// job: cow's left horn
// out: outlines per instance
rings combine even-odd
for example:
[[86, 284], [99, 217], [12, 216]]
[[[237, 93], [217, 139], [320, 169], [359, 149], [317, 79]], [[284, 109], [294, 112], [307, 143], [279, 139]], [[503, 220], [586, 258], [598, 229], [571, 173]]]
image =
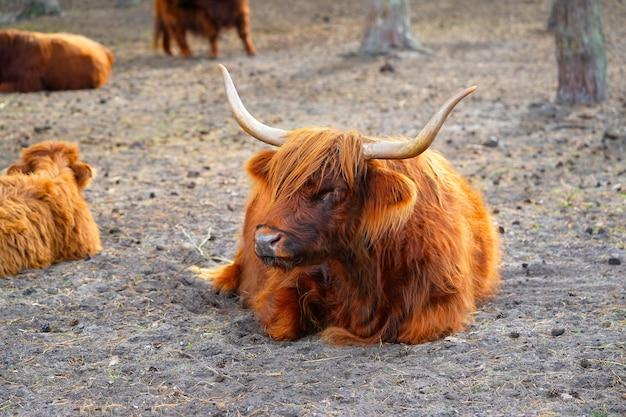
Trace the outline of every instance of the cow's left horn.
[[234, 117], [242, 129], [251, 136], [265, 143], [276, 146], [281, 146], [284, 142], [289, 132], [287, 131], [268, 126], [255, 119], [247, 110], [244, 106], [238, 94], [231, 77], [225, 66], [218, 64], [222, 73], [225, 87], [226, 94], [231, 111]]
[[431, 118], [414, 140], [410, 140], [398, 142], [379, 140], [372, 141], [364, 144], [364, 154], [367, 159], [403, 159], [412, 158], [422, 153], [431, 145], [448, 116], [456, 105], [465, 97], [474, 92], [478, 87], [472, 86], [458, 93], [448, 100]]

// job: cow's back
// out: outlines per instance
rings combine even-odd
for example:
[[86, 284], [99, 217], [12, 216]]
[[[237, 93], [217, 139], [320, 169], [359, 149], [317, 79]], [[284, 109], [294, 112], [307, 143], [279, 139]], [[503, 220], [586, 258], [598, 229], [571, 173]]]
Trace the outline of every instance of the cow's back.
[[41, 41], [47, 44], [46, 52], [49, 65], [46, 66], [45, 79], [46, 88], [52, 90], [66, 90], [90, 88], [98, 88], [107, 83], [113, 61], [113, 56], [110, 50], [100, 44], [85, 37], [78, 35], [62, 33], [43, 36]]

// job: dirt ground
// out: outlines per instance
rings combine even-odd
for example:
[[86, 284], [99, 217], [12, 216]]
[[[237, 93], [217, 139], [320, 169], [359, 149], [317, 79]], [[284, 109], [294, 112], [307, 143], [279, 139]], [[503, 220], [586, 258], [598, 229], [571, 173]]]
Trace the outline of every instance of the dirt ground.
[[[626, 24], [626, 3], [617, 0], [603, 1], [609, 63], [610, 100], [594, 108], [554, 106], [557, 73], [552, 36], [544, 30], [550, 1], [412, 1], [414, 30], [434, 54], [428, 57], [403, 52], [387, 59], [394, 72], [380, 72], [385, 59], [355, 57], [364, 18], [363, 0], [252, 0], [253, 34], [260, 54], [247, 58], [234, 32], [224, 35], [220, 61], [209, 60], [205, 41], [194, 41], [195, 59], [170, 58], [151, 51], [151, 1], [130, 9], [115, 9], [109, 0], [61, 1], [66, 15], [21, 23], [19, 27], [34, 30], [79, 32], [111, 46], [117, 60], [111, 82], [102, 90], [0, 96], [0, 170], [13, 161], [24, 146], [49, 138], [75, 140], [100, 174], [86, 194], [102, 232], [104, 251], [86, 261], [59, 264], [44, 271], [30, 271], [0, 282], [0, 416], [112, 416], [396, 416], [623, 416], [626, 412]], [[351, 348], [330, 347], [314, 336], [290, 343], [271, 342], [236, 298], [217, 295], [193, 281], [188, 266], [211, 266], [233, 257], [249, 184], [242, 165], [261, 145], [239, 132], [226, 107], [216, 61], [228, 66], [248, 107], [260, 119], [283, 128], [317, 125], [352, 128], [373, 134], [415, 134], [436, 107], [460, 87], [477, 83], [480, 91], [459, 105], [434, 145], [484, 192], [503, 235], [502, 291], [477, 312], [475, 323], [466, 331], [437, 342], [417, 346], [391, 345]]]

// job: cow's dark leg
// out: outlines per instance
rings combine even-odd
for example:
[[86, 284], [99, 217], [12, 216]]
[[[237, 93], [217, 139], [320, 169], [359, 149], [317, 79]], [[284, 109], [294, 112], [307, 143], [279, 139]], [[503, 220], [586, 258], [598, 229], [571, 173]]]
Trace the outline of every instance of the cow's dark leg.
[[171, 46], [171, 41], [170, 32], [169, 28], [164, 28], [162, 36], [162, 45], [163, 49], [166, 54], [171, 56], [172, 55]]
[[177, 43], [181, 53], [182, 57], [191, 57], [192, 53], [188, 45], [186, 38], [186, 33], [185, 29], [179, 26], [173, 27], [173, 36]]
[[256, 54], [256, 50], [253, 43], [251, 34], [249, 28], [250, 27], [249, 20], [249, 16], [245, 16], [240, 18], [237, 23], [237, 30], [238, 34], [244, 45], [244, 47], [248, 55], [252, 56]]
[[213, 31], [209, 36], [210, 46], [211, 51], [210, 54], [212, 58], [217, 58], [219, 55], [219, 51], [218, 40], [219, 34], [217, 31]]

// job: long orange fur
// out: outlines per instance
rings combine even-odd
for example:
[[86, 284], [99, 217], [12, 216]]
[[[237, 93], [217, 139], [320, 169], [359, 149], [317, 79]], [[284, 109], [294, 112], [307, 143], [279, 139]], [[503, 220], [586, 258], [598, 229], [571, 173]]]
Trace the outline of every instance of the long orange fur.
[[8, 168], [7, 175], [0, 176], [0, 277], [14, 275], [27, 268], [45, 268], [58, 261], [82, 259], [89, 255], [94, 255], [101, 250], [99, 231], [81, 192], [92, 182], [93, 170], [89, 165], [81, 161], [78, 146], [69, 143], [53, 141], [47, 141], [31, 146], [23, 151], [20, 160]]
[[44, 90], [54, 91], [59, 90], [93, 89], [103, 86], [108, 80], [114, 59], [110, 50], [95, 41], [79, 35], [64, 33], [56, 33], [48, 34], [11, 29], [9, 30], [0, 30], [0, 92], [34, 92]]
[[[337, 344], [368, 344], [386, 342], [420, 343], [437, 339], [467, 326], [478, 303], [493, 294], [501, 281], [497, 270], [500, 257], [498, 236], [481, 196], [455, 171], [447, 160], [437, 152], [428, 150], [419, 156], [408, 160], [365, 160], [362, 149], [363, 140], [358, 132], [341, 132], [329, 129], [302, 129], [292, 132], [285, 144], [276, 151], [262, 151], [248, 162], [248, 171], [254, 182], [247, 208], [241, 243], [233, 263], [219, 268], [208, 274], [215, 288], [223, 292], [235, 291], [253, 309], [267, 333], [276, 340], [292, 340], [313, 332], [320, 332], [325, 340]], [[311, 243], [312, 249], [326, 255], [314, 263], [285, 269], [266, 266], [255, 254], [254, 238], [257, 225], [267, 225], [297, 233], [301, 223], [316, 225], [325, 235]], [[330, 218], [316, 219], [316, 213], [302, 196], [329, 187], [347, 187], [345, 200]]]

